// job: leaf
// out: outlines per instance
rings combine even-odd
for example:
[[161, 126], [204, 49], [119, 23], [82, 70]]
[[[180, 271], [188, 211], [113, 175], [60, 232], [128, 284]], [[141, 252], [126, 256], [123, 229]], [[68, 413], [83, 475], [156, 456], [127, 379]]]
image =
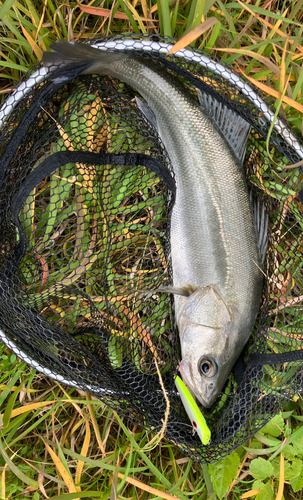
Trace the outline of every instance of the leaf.
[[265, 483], [260, 480], [257, 480], [253, 482], [253, 489], [256, 490], [261, 490], [265, 485]]
[[[294, 453], [299, 454], [301, 457], [303, 454], [303, 436], [299, 436], [295, 435], [297, 433], [293, 433], [292, 436], [292, 444], [294, 448]], [[293, 437], [294, 435], [295, 437], [295, 438]], [[303, 427], [302, 428], [303, 430]]]
[[283, 453], [286, 460], [294, 460], [295, 458], [298, 454], [298, 452], [292, 444], [287, 444], [283, 449]]
[[299, 476], [296, 477], [291, 480], [290, 479], [290, 483], [294, 493], [298, 492], [298, 491], [302, 490], [303, 486], [303, 471], [302, 471]]
[[252, 460], [251, 464], [250, 465], [250, 471], [254, 478], [262, 480], [272, 476], [273, 474], [273, 467], [271, 463], [263, 458], [259, 457], [259, 458]]
[[274, 497], [274, 493], [273, 488], [270, 481], [268, 481], [263, 487], [260, 491], [255, 500], [272, 500]]
[[[302, 460], [297, 458], [292, 462], [287, 461], [285, 464], [285, 479], [289, 481], [299, 476], [301, 472], [302, 468]], [[283, 451], [283, 456], [284, 454], [284, 449]]]
[[255, 500], [272, 500], [273, 498], [273, 489], [271, 484], [269, 480], [265, 485], [262, 481], [258, 480], [253, 483], [253, 489], [245, 493], [240, 497], [241, 499], [242, 500], [255, 496]]
[[240, 465], [240, 460], [238, 455], [236, 452], [232, 452], [232, 453], [223, 459], [219, 463], [209, 465], [209, 470], [212, 480], [215, 491], [220, 500], [222, 499], [228, 490], [232, 480], [236, 477], [238, 469]]
[[268, 434], [274, 437], [276, 437], [280, 436], [285, 427], [285, 423], [280, 413], [267, 423], [267, 425], [261, 430]]
[[172, 47], [168, 53], [169, 55], [175, 53], [180, 50], [184, 48], [194, 41], [206, 31], [213, 27], [213, 26], [219, 22], [215, 17], [211, 17], [213, 18], [210, 18], [205, 21], [188, 33], [182, 38]]

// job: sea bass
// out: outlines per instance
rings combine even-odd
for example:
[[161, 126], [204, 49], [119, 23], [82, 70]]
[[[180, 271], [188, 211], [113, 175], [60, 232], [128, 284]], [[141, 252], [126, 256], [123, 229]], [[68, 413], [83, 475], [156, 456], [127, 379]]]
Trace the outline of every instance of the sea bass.
[[[43, 64], [50, 69], [50, 77], [64, 81], [64, 75], [82, 67], [81, 74], [104, 74], [121, 80], [130, 85], [141, 94], [145, 102], [137, 100], [139, 106], [156, 128], [172, 163], [176, 184], [176, 196], [171, 216], [170, 239], [173, 276], [173, 287], [166, 290], [174, 294], [175, 313], [180, 339], [182, 359], [180, 365], [181, 375], [186, 385], [204, 407], [210, 407], [214, 403], [252, 331], [260, 303], [262, 284], [262, 260], [243, 169], [241, 163], [249, 126], [241, 137], [237, 120], [237, 115], [200, 94], [200, 104], [179, 81], [162, 67], [146, 59], [127, 53], [103, 51], [80, 43], [71, 44], [59, 41], [52, 45], [52, 51], [43, 53]], [[230, 135], [229, 143], [224, 136]]]

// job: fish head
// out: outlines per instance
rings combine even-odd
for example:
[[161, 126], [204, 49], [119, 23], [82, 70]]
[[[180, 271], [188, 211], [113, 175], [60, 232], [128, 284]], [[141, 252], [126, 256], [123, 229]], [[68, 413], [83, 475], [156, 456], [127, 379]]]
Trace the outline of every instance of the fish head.
[[237, 323], [237, 312], [228, 306], [215, 286], [209, 286], [197, 290], [184, 301], [177, 317], [181, 346], [182, 360], [179, 367], [182, 378], [188, 388], [204, 407], [209, 408], [215, 401], [229, 375], [242, 347], [239, 348], [239, 329]]

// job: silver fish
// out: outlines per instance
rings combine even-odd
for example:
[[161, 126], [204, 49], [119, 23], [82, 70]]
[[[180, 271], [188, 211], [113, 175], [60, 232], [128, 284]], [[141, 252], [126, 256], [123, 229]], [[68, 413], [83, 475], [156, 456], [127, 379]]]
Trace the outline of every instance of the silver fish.
[[[166, 288], [167, 292], [174, 293], [175, 312], [180, 338], [182, 357], [180, 369], [184, 382], [204, 407], [209, 407], [214, 403], [252, 331], [259, 307], [262, 287], [262, 252], [259, 247], [242, 162], [249, 126], [232, 112], [200, 93], [200, 104], [177, 79], [162, 68], [147, 60], [130, 54], [102, 51], [83, 44], [69, 44], [65, 42], [56, 42], [52, 47], [52, 51], [43, 53], [43, 63], [52, 71], [61, 66], [61, 72], [54, 73], [56, 81], [64, 80], [64, 75], [78, 67], [84, 68], [80, 74], [105, 74], [123, 81], [135, 88], [142, 96], [146, 102], [136, 101], [147, 118], [157, 129], [172, 163], [176, 182], [176, 200], [172, 211], [170, 236], [173, 277], [173, 288]], [[262, 234], [260, 240], [264, 251], [264, 238]]]

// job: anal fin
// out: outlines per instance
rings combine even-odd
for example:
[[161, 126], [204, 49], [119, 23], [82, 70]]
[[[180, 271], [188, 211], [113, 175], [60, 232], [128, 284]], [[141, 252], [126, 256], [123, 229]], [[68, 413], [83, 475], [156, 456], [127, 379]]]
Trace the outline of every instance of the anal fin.
[[254, 225], [257, 238], [257, 242], [262, 264], [263, 265], [264, 263], [268, 241], [268, 214], [265, 207], [264, 203], [256, 196], [254, 196], [251, 190], [249, 194], [250, 197], [251, 209], [253, 217]]

